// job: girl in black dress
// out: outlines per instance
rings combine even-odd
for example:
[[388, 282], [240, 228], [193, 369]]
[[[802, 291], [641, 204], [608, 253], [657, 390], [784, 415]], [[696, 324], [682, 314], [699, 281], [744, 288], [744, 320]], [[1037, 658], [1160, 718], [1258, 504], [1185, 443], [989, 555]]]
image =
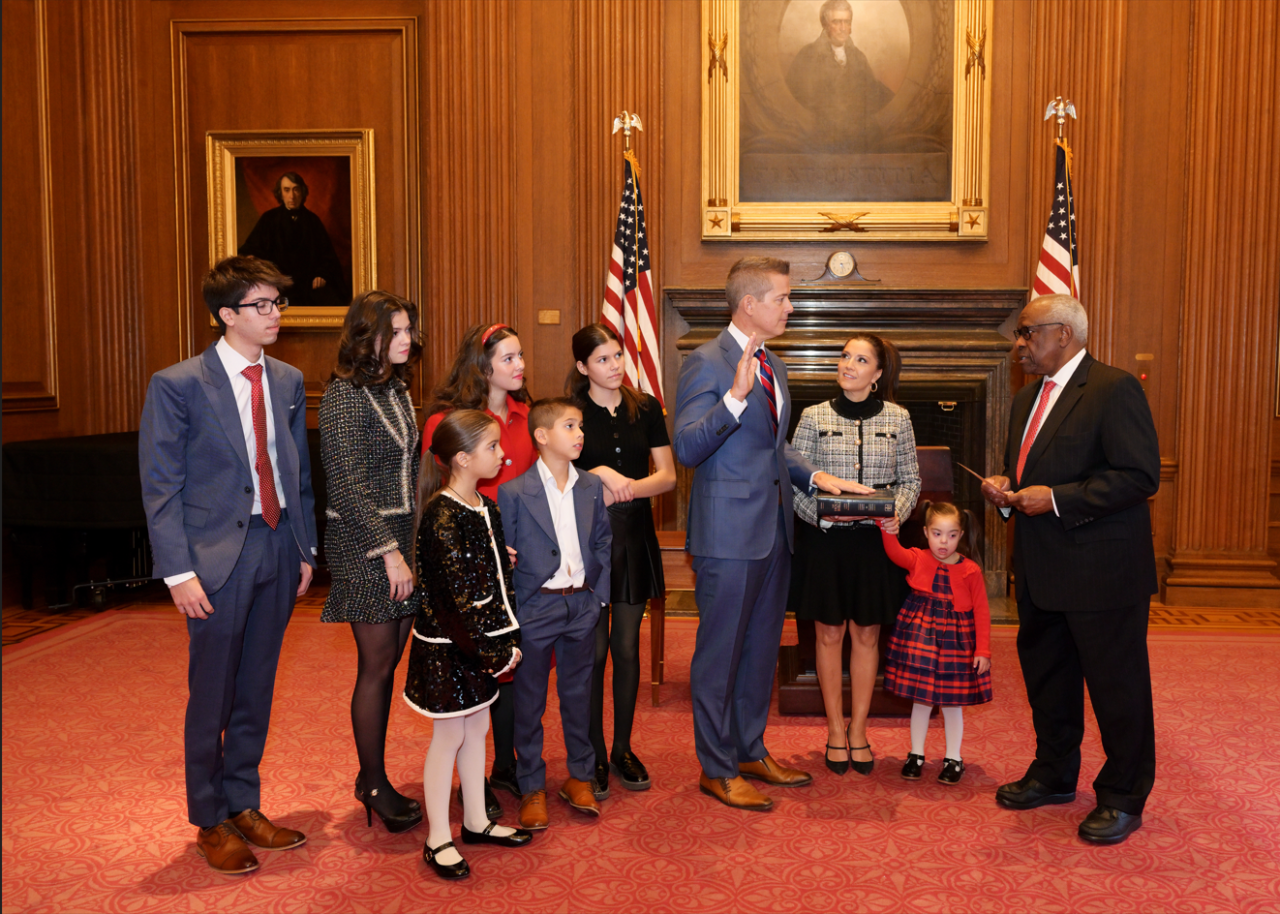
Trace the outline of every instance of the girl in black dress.
[[[596, 631], [596, 648], [591, 697], [591, 738], [596, 754], [594, 793], [597, 799], [608, 798], [610, 766], [628, 790], [645, 790], [652, 784], [646, 769], [631, 749], [630, 741], [639, 684], [639, 628], [648, 600], [665, 592], [661, 560], [649, 497], [674, 490], [676, 481], [674, 460], [661, 404], [655, 398], [624, 383], [623, 347], [614, 330], [599, 322], [580, 329], [571, 340], [576, 364], [566, 383], [567, 393], [583, 410], [584, 445], [576, 466], [599, 476], [614, 499], [609, 511], [612, 532], [611, 607], [601, 612]], [[613, 653], [614, 726], [611, 752], [606, 756], [603, 725], [605, 659]]]
[[502, 465], [501, 430], [495, 418], [475, 410], [455, 410], [435, 427], [418, 483], [419, 519], [416, 559], [422, 602], [415, 624], [404, 697], [412, 709], [433, 719], [433, 734], [424, 765], [424, 791], [429, 829], [422, 856], [440, 877], [454, 879], [469, 876], [469, 867], [453, 844], [449, 818], [450, 790], [456, 760], [463, 801], [462, 842], [522, 847], [531, 841], [531, 833], [489, 822], [484, 794], [485, 738], [489, 728], [489, 708], [498, 695], [498, 677], [518, 665], [520, 634], [515, 612], [512, 570], [496, 503], [476, 490], [479, 481], [494, 476]]

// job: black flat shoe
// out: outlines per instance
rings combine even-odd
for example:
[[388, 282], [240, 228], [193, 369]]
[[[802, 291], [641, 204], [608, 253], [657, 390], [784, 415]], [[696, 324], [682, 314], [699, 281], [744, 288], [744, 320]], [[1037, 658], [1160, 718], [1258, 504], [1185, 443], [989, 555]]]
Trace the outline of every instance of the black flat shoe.
[[921, 779], [925, 759], [922, 755], [918, 755], [913, 753], [909, 753], [901, 772], [901, 777], [910, 780]]
[[1142, 814], [1129, 814], [1108, 806], [1099, 805], [1086, 818], [1078, 828], [1078, 834], [1081, 839], [1093, 844], [1110, 845], [1122, 842], [1142, 825]]
[[[422, 822], [423, 814], [419, 805], [389, 788], [383, 796], [383, 791], [378, 788], [366, 791], [362, 779], [358, 777], [355, 788], [355, 797], [365, 808], [368, 827], [372, 827], [372, 816], [376, 814], [390, 833], [401, 833], [412, 829]], [[393, 795], [402, 801], [395, 808], [384, 810], [378, 806], [393, 800]]]
[[610, 769], [608, 764], [597, 761], [594, 767], [594, 774], [591, 785], [593, 794], [596, 800], [601, 800], [608, 799], [610, 795], [609, 777]]
[[522, 847], [528, 845], [532, 839], [532, 832], [517, 828], [511, 836], [496, 836], [491, 833], [496, 823], [490, 822], [483, 832], [479, 833], [471, 831], [463, 824], [461, 831], [461, 836], [463, 843], [472, 844], [488, 843], [506, 847]]
[[1049, 805], [1068, 804], [1075, 800], [1076, 795], [1074, 790], [1068, 791], [1056, 790], [1045, 785], [1029, 775], [1018, 781], [1003, 785], [996, 790], [996, 803], [1006, 808], [1018, 810], [1027, 810]]
[[868, 761], [859, 761], [852, 758], [852, 751], [870, 750], [869, 743], [861, 747], [853, 747], [849, 735], [851, 724], [846, 729], [846, 745], [848, 746], [850, 759], [850, 766], [854, 772], [864, 776], [870, 775], [874, 767], [874, 754], [872, 754], [872, 759]]
[[829, 756], [829, 750], [834, 749], [842, 749], [848, 751], [847, 747], [833, 746], [827, 743], [826, 748], [827, 752], [824, 752], [824, 760], [827, 768], [837, 775], [843, 776], [849, 770], [850, 764], [848, 759], [840, 761], [831, 760]]
[[651, 780], [645, 767], [633, 752], [629, 750], [621, 754], [615, 754], [611, 756], [610, 765], [612, 771], [618, 775], [622, 784], [626, 789], [634, 791], [648, 790], [651, 786]]
[[494, 767], [487, 782], [495, 789], [504, 789], [510, 793], [518, 799], [522, 796], [518, 783], [515, 767], [508, 769], [501, 769]]
[[424, 844], [423, 853], [423, 858], [442, 879], [453, 880], [469, 877], [470, 873], [468, 862], [464, 859], [454, 864], [442, 864], [435, 859], [436, 855], [445, 850], [455, 846], [453, 842], [449, 841], [435, 848], [430, 848]]
[[942, 770], [937, 779], [942, 784], [949, 786], [953, 786], [959, 783], [965, 770], [964, 763], [960, 760], [945, 758]]
[[[492, 822], [496, 821], [502, 817], [503, 809], [499, 801], [490, 786], [490, 782], [486, 779], [484, 787], [484, 796], [486, 817]], [[460, 804], [464, 803], [462, 790], [460, 786], [457, 791], [457, 797]]]

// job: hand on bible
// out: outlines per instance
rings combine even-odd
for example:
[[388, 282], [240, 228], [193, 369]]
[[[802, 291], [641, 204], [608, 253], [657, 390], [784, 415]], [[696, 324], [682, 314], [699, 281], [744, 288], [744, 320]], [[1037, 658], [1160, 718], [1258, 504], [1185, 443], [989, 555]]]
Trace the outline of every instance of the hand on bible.
[[821, 471], [813, 475], [812, 486], [832, 495], [848, 494], [869, 495], [874, 494], [875, 490], [860, 483], [839, 478]]
[[899, 519], [896, 514], [892, 517], [888, 518], [877, 519], [876, 524], [886, 532], [895, 536], [899, 533], [900, 525]]

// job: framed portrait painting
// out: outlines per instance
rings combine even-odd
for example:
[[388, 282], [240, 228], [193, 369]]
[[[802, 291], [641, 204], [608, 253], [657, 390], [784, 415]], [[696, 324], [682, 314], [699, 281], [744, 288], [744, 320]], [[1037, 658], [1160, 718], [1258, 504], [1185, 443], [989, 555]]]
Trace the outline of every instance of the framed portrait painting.
[[371, 129], [317, 131], [210, 132], [207, 136], [211, 263], [236, 254], [271, 260], [294, 283], [285, 293], [291, 306], [282, 316], [282, 325], [300, 329], [327, 329], [340, 326], [354, 291], [376, 288]]
[[988, 54], [993, 0], [702, 0], [703, 46], [702, 172], [704, 240], [819, 240], [845, 232], [866, 240], [985, 240], [988, 230], [990, 79]]

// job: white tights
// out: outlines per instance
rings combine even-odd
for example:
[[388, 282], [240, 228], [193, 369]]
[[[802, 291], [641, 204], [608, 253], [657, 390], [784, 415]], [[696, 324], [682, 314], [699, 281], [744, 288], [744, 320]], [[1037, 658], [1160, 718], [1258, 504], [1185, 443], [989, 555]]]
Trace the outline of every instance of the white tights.
[[[425, 759], [423, 776], [426, 811], [429, 826], [427, 846], [433, 849], [453, 840], [449, 819], [449, 810], [455, 760], [463, 796], [463, 823], [470, 831], [481, 833], [490, 824], [485, 810], [484, 787], [485, 763], [485, 738], [489, 728], [490, 708], [484, 707], [466, 716], [433, 720], [433, 734]], [[456, 848], [449, 848], [438, 855], [437, 860], [443, 864], [453, 864], [462, 859]], [[495, 826], [490, 834], [507, 837], [515, 830], [502, 826]]]
[[[961, 749], [964, 727], [962, 707], [941, 707], [943, 717], [946, 742], [946, 758], [961, 761]], [[924, 757], [924, 748], [932, 704], [913, 703], [910, 728], [911, 732], [911, 753]]]

